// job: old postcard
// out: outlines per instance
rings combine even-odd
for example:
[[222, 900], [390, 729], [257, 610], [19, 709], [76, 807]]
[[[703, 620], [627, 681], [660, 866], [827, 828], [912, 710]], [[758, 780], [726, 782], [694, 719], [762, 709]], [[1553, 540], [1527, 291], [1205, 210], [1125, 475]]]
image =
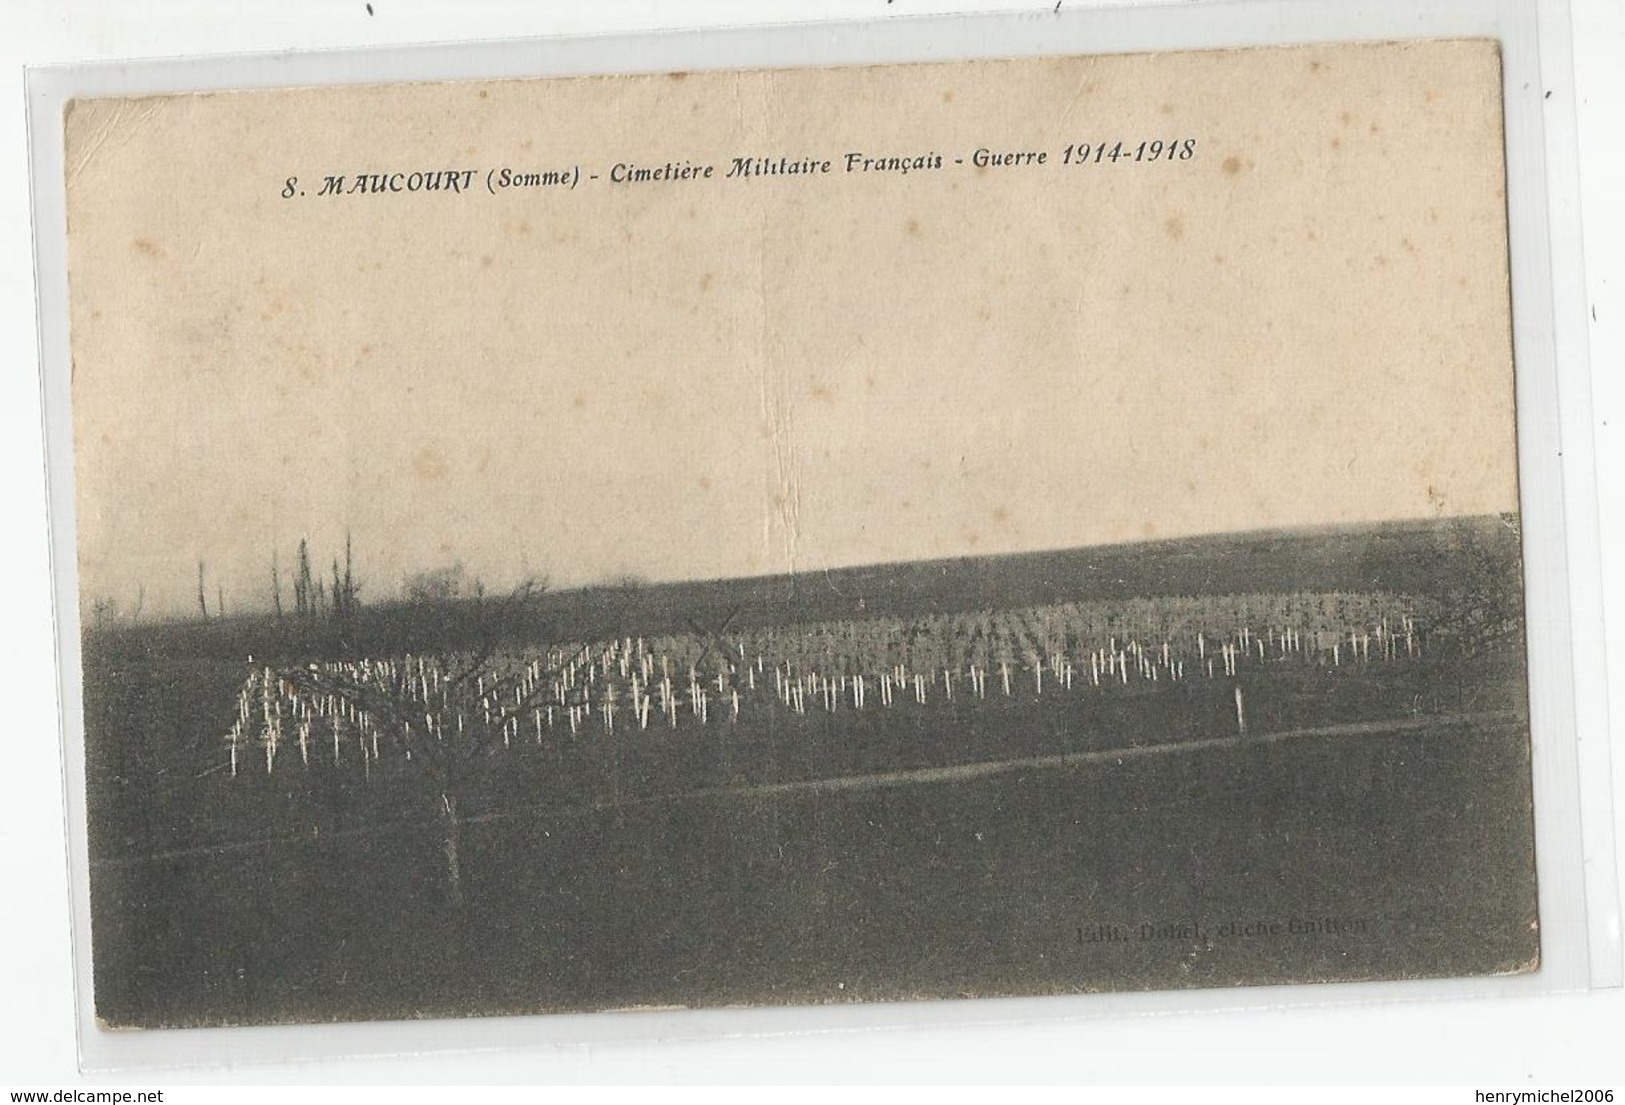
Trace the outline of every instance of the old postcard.
[[74, 101], [66, 117], [75, 465], [95, 1007], [105, 1027], [149, 1027], [1155, 989], [1519, 973], [1539, 965], [1498, 47], [1491, 41], [1439, 41], [839, 68], [301, 89]]

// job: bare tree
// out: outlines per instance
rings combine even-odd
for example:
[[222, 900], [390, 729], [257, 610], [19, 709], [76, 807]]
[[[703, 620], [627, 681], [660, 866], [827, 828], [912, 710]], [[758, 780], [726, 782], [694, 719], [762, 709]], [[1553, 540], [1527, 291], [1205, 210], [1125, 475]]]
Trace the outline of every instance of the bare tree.
[[311, 615], [317, 612], [309, 552], [308, 539], [302, 537], [298, 547], [294, 588], [296, 613], [302, 617]]
[[449, 566], [432, 569], [409, 576], [404, 583], [405, 598], [411, 603], [423, 603], [449, 601], [464, 597], [470, 590], [466, 566], [459, 561]]
[[276, 548], [272, 546], [270, 570], [271, 574], [271, 587], [274, 611], [279, 620], [284, 616], [278, 556]]
[[353, 548], [350, 533], [346, 533], [343, 571], [341, 575], [338, 558], [335, 556], [332, 563], [332, 588], [331, 592], [332, 614], [341, 619], [348, 619], [354, 615], [359, 606], [358, 596], [360, 588], [354, 577], [353, 560]]
[[197, 599], [201, 617], [207, 620], [208, 616], [205, 585], [205, 563], [199, 559], [197, 566]]
[[1460, 656], [1472, 656], [1506, 644], [1521, 642], [1524, 628], [1524, 601], [1521, 562], [1521, 527], [1517, 515], [1506, 515], [1495, 518], [1459, 518], [1448, 523], [1433, 556], [1431, 597], [1439, 607], [1433, 616], [1432, 636]]
[[[280, 678], [309, 692], [343, 699], [409, 750], [414, 767], [418, 768], [441, 829], [448, 904], [459, 909], [465, 904], [461, 841], [463, 819], [459, 800], [479, 778], [493, 742], [550, 700], [554, 680], [563, 670], [545, 670], [525, 695], [499, 660], [500, 649], [523, 629], [533, 631], [532, 604], [545, 590], [545, 583], [529, 579], [493, 607], [481, 621], [483, 634], [468, 653], [443, 658], [446, 672], [436, 698], [442, 716], [466, 716], [472, 724], [433, 732], [425, 716], [425, 704], [410, 691], [391, 691], [357, 673], [343, 674], [344, 669], [293, 666], [283, 671]], [[502, 695], [491, 692], [508, 679]], [[569, 658], [585, 663], [586, 645], [582, 655]]]
[[358, 596], [360, 588], [355, 580], [353, 572], [353, 554], [351, 533], [347, 529], [345, 540], [345, 551], [343, 583], [343, 588], [345, 611], [347, 615], [353, 614], [359, 605]]

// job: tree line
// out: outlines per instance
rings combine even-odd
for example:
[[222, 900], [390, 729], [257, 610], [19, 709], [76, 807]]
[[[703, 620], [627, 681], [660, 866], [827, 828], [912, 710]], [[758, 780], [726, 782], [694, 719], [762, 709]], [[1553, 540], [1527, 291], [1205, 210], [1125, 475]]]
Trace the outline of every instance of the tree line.
[[[290, 616], [302, 619], [321, 618], [348, 619], [360, 608], [361, 585], [355, 575], [352, 537], [346, 532], [342, 561], [336, 553], [332, 558], [330, 578], [315, 568], [308, 538], [300, 538], [292, 572], [284, 572], [277, 549], [271, 549], [269, 569], [272, 611], [279, 620]], [[229, 615], [223, 583], [215, 585], [211, 610], [207, 563], [200, 558], [197, 563], [196, 601], [200, 619], [222, 619]], [[291, 577], [292, 609], [285, 603], [284, 575]], [[98, 621], [104, 620], [102, 603], [98, 602], [96, 609]]]

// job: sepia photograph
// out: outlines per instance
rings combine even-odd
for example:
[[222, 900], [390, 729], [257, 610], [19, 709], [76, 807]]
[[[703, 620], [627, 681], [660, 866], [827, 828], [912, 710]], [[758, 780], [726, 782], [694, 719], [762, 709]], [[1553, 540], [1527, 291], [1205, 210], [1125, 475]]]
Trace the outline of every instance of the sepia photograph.
[[1463, 39], [837, 67], [261, 90], [73, 100], [65, 114], [75, 518], [82, 676], [94, 1005], [103, 1030], [1045, 995], [1522, 974], [1540, 967], [1500, 62], [1496, 41]]

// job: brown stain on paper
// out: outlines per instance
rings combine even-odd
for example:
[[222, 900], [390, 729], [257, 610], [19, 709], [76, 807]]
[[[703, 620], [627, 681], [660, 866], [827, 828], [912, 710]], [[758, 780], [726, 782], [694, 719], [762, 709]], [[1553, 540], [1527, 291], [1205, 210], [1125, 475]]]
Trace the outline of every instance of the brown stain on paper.
[[413, 455], [411, 463], [412, 472], [416, 480], [421, 483], [437, 483], [445, 481], [450, 471], [449, 466], [443, 454], [433, 445], [425, 445], [417, 450]]

